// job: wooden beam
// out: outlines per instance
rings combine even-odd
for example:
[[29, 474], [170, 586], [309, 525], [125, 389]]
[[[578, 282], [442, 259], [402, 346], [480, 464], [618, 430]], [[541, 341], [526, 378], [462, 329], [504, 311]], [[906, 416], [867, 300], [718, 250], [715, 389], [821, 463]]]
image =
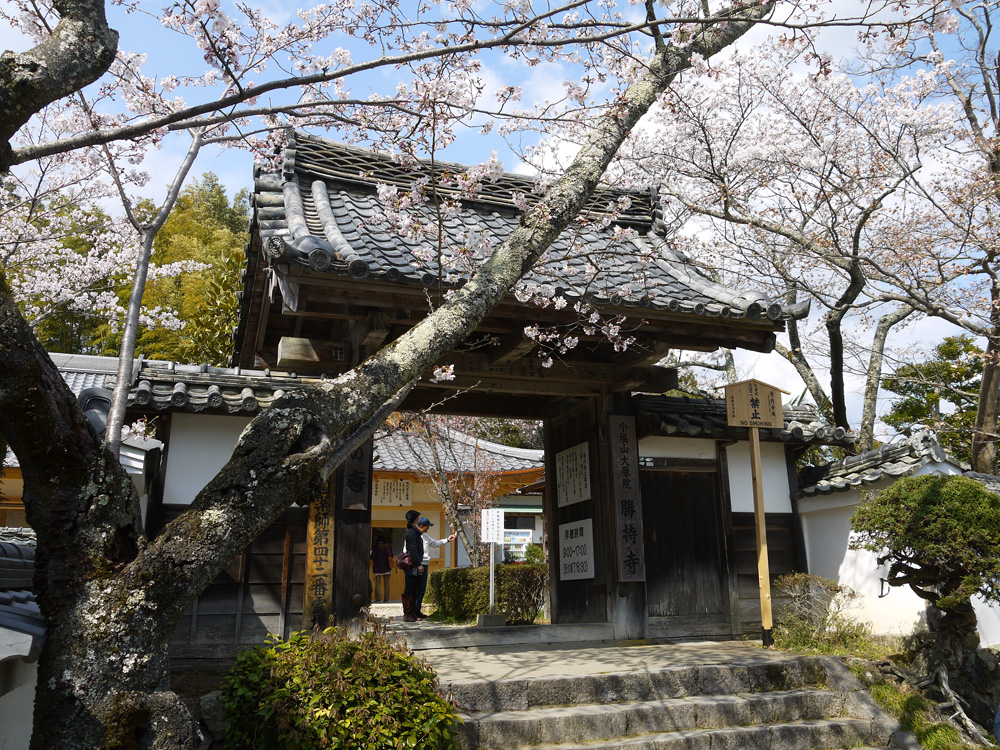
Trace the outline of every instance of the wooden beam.
[[626, 391], [652, 393], [663, 393], [676, 389], [678, 385], [678, 374], [676, 368], [670, 368], [653, 366], [648, 367], [616, 368], [615, 380], [611, 387], [612, 392], [622, 392]]
[[581, 380], [610, 385], [614, 377], [614, 366], [607, 363], [578, 361], [563, 359], [553, 361], [550, 366], [544, 366], [544, 360], [534, 357], [529, 357], [504, 364], [494, 364], [488, 354], [452, 353], [446, 356], [446, 361], [455, 365], [455, 372], [473, 377], [478, 376], [500, 379], [543, 381], [562, 381], [573, 382]]
[[496, 365], [505, 365], [529, 354], [537, 345], [537, 341], [529, 338], [523, 333], [523, 325], [516, 330], [500, 339], [499, 345], [491, 354], [491, 364]]
[[655, 365], [669, 354], [673, 347], [664, 341], [656, 340], [644, 340], [640, 337], [640, 343], [634, 344], [627, 353], [617, 360], [617, 364], [624, 366], [643, 367]]
[[389, 335], [391, 324], [390, 316], [386, 313], [381, 311], [371, 311], [363, 321], [352, 326], [347, 337], [354, 355], [353, 362], [359, 362], [363, 360], [380, 347]]
[[511, 418], [536, 419], [555, 401], [560, 400], [550, 395], [491, 393], [476, 389], [461, 393], [450, 392], [418, 386], [411, 393], [399, 408], [405, 411], [430, 411], [464, 416], [487, 417], [501, 416]]
[[327, 371], [345, 366], [347, 362], [347, 343], [339, 342], [283, 336], [278, 343], [276, 367], [284, 370], [295, 371], [307, 370], [314, 371]]

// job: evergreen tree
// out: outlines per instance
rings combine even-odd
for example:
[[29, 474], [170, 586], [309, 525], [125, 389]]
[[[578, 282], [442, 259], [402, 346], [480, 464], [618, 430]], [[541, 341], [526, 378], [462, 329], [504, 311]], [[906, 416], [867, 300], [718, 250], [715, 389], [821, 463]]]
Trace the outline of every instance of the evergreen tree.
[[946, 338], [934, 348], [932, 356], [922, 361], [902, 364], [882, 383], [886, 389], [901, 397], [894, 400], [888, 413], [882, 418], [885, 423], [908, 436], [925, 425], [935, 430], [942, 445], [952, 456], [962, 461], [972, 461], [972, 432], [975, 422], [977, 402], [983, 368], [983, 352], [970, 335], [959, 335]]
[[248, 194], [244, 189], [231, 202], [217, 177], [210, 172], [184, 190], [155, 241], [153, 259], [160, 266], [188, 262], [200, 263], [202, 269], [174, 277], [156, 279], [147, 286], [142, 302], [146, 308], [173, 308], [185, 326], [177, 329], [158, 327], [145, 330], [139, 337], [137, 351], [149, 358], [218, 365], [228, 364], [232, 344], [230, 335], [236, 319], [239, 278], [249, 212]]

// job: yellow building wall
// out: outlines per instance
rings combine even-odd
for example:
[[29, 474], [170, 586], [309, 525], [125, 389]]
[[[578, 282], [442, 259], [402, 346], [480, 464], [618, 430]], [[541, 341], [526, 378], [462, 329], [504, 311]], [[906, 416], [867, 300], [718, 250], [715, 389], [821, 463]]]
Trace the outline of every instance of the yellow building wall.
[[[453, 530], [446, 525], [443, 505], [430, 484], [409, 480], [410, 504], [389, 505], [377, 504], [378, 496], [373, 497], [371, 526], [373, 546], [377, 535], [390, 531], [392, 536], [391, 544], [393, 556], [400, 552], [406, 525], [405, 514], [411, 509], [426, 517], [434, 524], [428, 532], [431, 537], [439, 539], [449, 536]], [[429, 568], [431, 572], [455, 565], [457, 560], [457, 541], [430, 551], [431, 558]], [[403, 591], [404, 577], [401, 571], [393, 570], [390, 579], [390, 600], [398, 601]], [[374, 479], [406, 479], [402, 474], [375, 472]], [[369, 574], [373, 586], [375, 578], [369, 563]]]

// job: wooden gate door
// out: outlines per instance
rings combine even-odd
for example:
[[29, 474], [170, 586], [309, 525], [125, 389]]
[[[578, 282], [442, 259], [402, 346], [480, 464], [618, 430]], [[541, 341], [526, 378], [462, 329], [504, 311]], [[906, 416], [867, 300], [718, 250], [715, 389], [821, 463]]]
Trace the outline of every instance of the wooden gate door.
[[651, 632], [661, 636], [682, 635], [721, 635], [730, 633], [728, 580], [721, 512], [717, 489], [717, 473], [704, 471], [642, 470], [640, 474], [643, 508], [647, 598]]

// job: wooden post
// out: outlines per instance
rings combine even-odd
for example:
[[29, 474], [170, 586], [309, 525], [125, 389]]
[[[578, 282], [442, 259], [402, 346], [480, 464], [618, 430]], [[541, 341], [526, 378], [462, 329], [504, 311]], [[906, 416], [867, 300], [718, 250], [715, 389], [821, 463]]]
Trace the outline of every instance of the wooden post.
[[369, 556], [371, 549], [371, 514], [373, 440], [369, 439], [346, 459], [334, 475], [337, 499], [334, 505], [334, 519], [332, 539], [334, 548], [335, 576], [333, 590], [333, 604], [336, 624], [346, 623], [359, 616], [362, 607], [369, 603], [370, 580], [369, 575]]
[[749, 430], [755, 522], [760, 600], [762, 623], [762, 642], [765, 647], [773, 645], [772, 629], [773, 625], [766, 531], [766, 518], [764, 502], [763, 483], [758, 428], [750, 426]]
[[334, 558], [332, 549], [333, 535], [332, 525], [333, 482], [328, 481], [320, 495], [310, 503], [306, 539], [306, 563], [302, 629], [311, 630], [315, 625], [323, 629], [329, 625], [333, 609]]
[[748, 428], [750, 445], [760, 600], [762, 623], [762, 642], [765, 647], [773, 645], [770, 582], [766, 534], [766, 519], [761, 458], [758, 429], [762, 427], [776, 429], [784, 427], [780, 393], [788, 392], [754, 379], [725, 386], [728, 425]]

